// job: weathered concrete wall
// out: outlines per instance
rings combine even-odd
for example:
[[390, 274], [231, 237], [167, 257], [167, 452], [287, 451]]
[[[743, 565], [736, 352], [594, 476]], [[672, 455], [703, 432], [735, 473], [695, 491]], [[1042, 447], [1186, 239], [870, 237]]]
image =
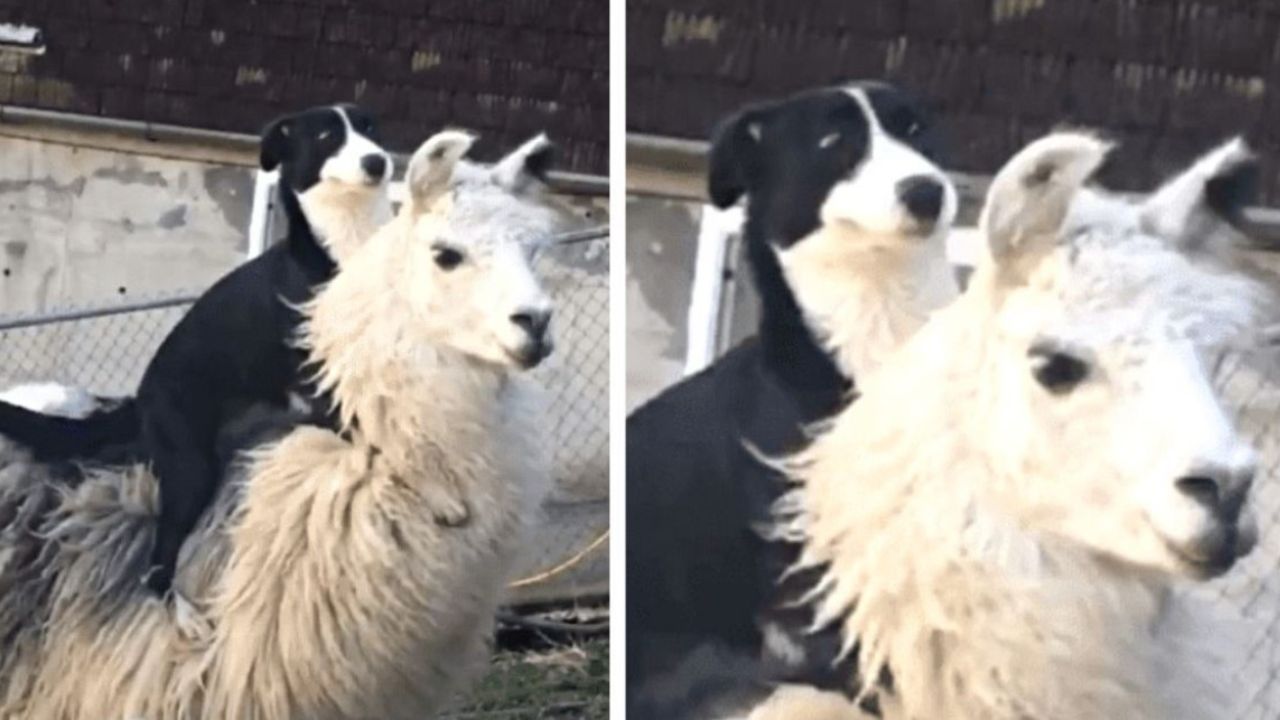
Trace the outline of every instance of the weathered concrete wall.
[[253, 179], [250, 168], [152, 157], [0, 136], [0, 230], [0, 315], [27, 314], [57, 307], [91, 305], [203, 288], [243, 259]]

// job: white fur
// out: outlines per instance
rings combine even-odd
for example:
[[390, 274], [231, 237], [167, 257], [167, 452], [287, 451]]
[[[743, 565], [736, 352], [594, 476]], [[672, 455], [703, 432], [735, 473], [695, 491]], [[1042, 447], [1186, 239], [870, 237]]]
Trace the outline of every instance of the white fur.
[[[967, 293], [935, 316], [860, 388], [860, 396], [805, 453], [786, 464], [800, 488], [781, 500], [779, 537], [805, 542], [801, 566], [830, 566], [815, 594], [816, 626], [840, 620], [847, 650], [855, 643], [866, 692], [885, 669], [893, 673], [894, 693], [878, 692], [886, 720], [997, 720], [1105, 718], [1184, 720], [1228, 717], [1232, 673], [1247, 646], [1228, 622], [1185, 604], [1170, 591], [1179, 577], [1202, 577], [1205, 571], [1186, 559], [1223, 525], [1178, 491], [1175, 481], [1187, 473], [1208, 473], [1230, 490], [1252, 473], [1252, 451], [1236, 432], [1211, 381], [1212, 361], [1274, 313], [1274, 294], [1211, 254], [1187, 254], [1180, 227], [1161, 237], [1137, 230], [1138, 204], [1125, 217], [1114, 203], [1093, 217], [1072, 200], [1107, 148], [1085, 135], [1039, 140], [1012, 160], [993, 182], [983, 227], [994, 252], [977, 270]], [[1027, 349], [1047, 341], [1089, 359], [1090, 373], [1073, 391], [1055, 396], [1035, 381]]]
[[[392, 216], [391, 206], [387, 191], [393, 166], [390, 156], [377, 144], [353, 128], [345, 110], [340, 107], [333, 107], [345, 126], [345, 141], [341, 148], [322, 165], [319, 182], [298, 194], [299, 205], [313, 231], [336, 262], [341, 264], [359, 243], [368, 238]], [[360, 163], [363, 158], [370, 154], [384, 157], [387, 170], [378, 179], [370, 178]]]
[[[217, 501], [185, 548], [176, 583], [195, 606], [172, 612], [131, 581], [148, 548], [156, 507], [156, 483], [143, 467], [99, 470], [75, 490], [60, 492], [21, 459], [0, 458], [0, 514], [17, 520], [0, 533], [0, 637], [12, 638], [0, 660], [0, 719], [137, 718], [164, 720], [416, 720], [437, 714], [482, 663], [495, 610], [534, 507], [549, 484], [536, 389], [501, 356], [502, 341], [490, 336], [488, 350], [466, 329], [421, 314], [430, 311], [469, 321], [477, 301], [466, 296], [487, 287], [482, 269], [458, 285], [439, 281], [428, 248], [441, 235], [488, 258], [549, 235], [546, 218], [529, 199], [488, 187], [455, 186], [432, 208], [406, 204], [397, 218], [356, 249], [338, 274], [308, 307], [302, 340], [321, 365], [321, 382], [342, 403], [351, 441], [316, 427], [303, 427], [259, 449], [221, 488]], [[459, 502], [466, 508], [466, 523], [450, 527], [437, 521], [443, 509]]]
[[38, 382], [13, 386], [0, 393], [0, 400], [37, 412], [73, 418], [84, 418], [98, 408], [99, 404], [96, 398], [82, 389], [51, 382]]

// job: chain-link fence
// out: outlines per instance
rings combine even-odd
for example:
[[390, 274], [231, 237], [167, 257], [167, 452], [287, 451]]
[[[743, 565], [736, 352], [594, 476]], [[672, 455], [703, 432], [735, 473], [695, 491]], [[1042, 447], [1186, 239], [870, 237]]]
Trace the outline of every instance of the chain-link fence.
[[[554, 485], [509, 595], [511, 605], [531, 610], [505, 613], [500, 627], [516, 650], [500, 650], [490, 673], [460, 706], [458, 718], [607, 717], [607, 700], [608, 484], [609, 311], [607, 231], [574, 234], [547, 249], [538, 257], [538, 271], [557, 304], [553, 327], [557, 351], [534, 372], [550, 396], [546, 428], [552, 444]], [[194, 301], [194, 294], [103, 307], [68, 310], [0, 321], [0, 388], [25, 381], [55, 381], [106, 396], [132, 395], [155, 349]], [[568, 646], [548, 641], [556, 637], [573, 639]]]
[[1259, 547], [1226, 576], [1199, 591], [1223, 605], [1228, 614], [1242, 613], [1249, 622], [1250, 645], [1245, 663], [1239, 674], [1245, 694], [1240, 698], [1238, 720], [1274, 720], [1280, 716], [1280, 572], [1276, 572], [1280, 564], [1280, 353], [1266, 352], [1228, 357], [1219, 368], [1218, 377], [1240, 429], [1259, 452], [1260, 460], [1252, 498], [1260, 529]]

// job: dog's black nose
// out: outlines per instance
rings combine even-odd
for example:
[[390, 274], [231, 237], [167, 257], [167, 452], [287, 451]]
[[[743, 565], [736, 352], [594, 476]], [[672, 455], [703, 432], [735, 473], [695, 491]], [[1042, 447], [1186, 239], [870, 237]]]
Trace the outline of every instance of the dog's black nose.
[[938, 179], [928, 176], [913, 176], [900, 181], [897, 185], [897, 192], [900, 200], [905, 206], [912, 217], [921, 222], [930, 223], [937, 221], [941, 212], [945, 195], [944, 187]]
[[381, 179], [387, 170], [387, 161], [384, 156], [377, 154], [371, 154], [364, 156], [361, 160], [361, 167], [372, 179]]
[[540, 310], [528, 310], [515, 313], [509, 317], [511, 321], [526, 332], [534, 341], [540, 342], [545, 334], [551, 318], [551, 312]]

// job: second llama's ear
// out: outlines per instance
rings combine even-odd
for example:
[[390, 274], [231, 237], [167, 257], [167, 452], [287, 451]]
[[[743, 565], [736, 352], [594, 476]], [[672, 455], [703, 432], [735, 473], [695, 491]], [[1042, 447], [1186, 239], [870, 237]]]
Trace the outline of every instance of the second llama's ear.
[[417, 207], [425, 209], [428, 205], [447, 190], [455, 167], [476, 140], [476, 136], [468, 132], [457, 130], [444, 130], [430, 137], [415, 151], [409, 162], [405, 177], [410, 197]]
[[495, 164], [491, 171], [492, 175], [501, 186], [513, 192], [519, 193], [529, 189], [535, 182], [545, 184], [551, 167], [557, 154], [557, 147], [543, 132], [524, 143]]
[[1144, 229], [1154, 235], [1168, 239], [1181, 249], [1197, 250], [1234, 235], [1233, 227], [1242, 219], [1242, 211], [1256, 199], [1259, 175], [1257, 158], [1242, 138], [1237, 137], [1225, 143], [1200, 158], [1191, 167], [1169, 181], [1143, 203], [1140, 216]]
[[1086, 182], [1104, 161], [1112, 146], [1109, 142], [1089, 133], [1080, 131], [1060, 131], [1032, 142], [1005, 164], [992, 181], [980, 219], [980, 226], [987, 241], [991, 256], [998, 266], [1010, 263], [1030, 250], [1053, 241], [1066, 219], [1073, 201]]

